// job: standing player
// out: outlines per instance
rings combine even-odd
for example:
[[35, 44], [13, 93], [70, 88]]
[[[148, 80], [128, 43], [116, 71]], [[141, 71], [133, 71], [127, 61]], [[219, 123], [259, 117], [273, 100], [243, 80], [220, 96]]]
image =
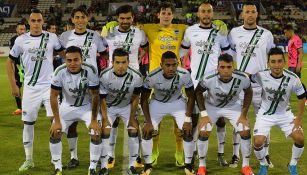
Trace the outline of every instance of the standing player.
[[[129, 139], [128, 138], [129, 146], [129, 165], [128, 174], [137, 174], [134, 164], [138, 155], [139, 148], [138, 127], [138, 122], [135, 116], [136, 111], [139, 103], [139, 98], [141, 90], [142, 84], [142, 77], [138, 70], [134, 69], [129, 66], [128, 67], [130, 58], [128, 52], [121, 48], [118, 48], [113, 51], [112, 56], [112, 63], [113, 67], [108, 68], [101, 73], [100, 78], [101, 112], [103, 116], [103, 122], [102, 126], [103, 130], [102, 141], [103, 139], [103, 144], [108, 144], [110, 128], [118, 117], [122, 119], [128, 131]], [[100, 174], [107, 174], [106, 162], [107, 162], [108, 154], [107, 156], [108, 151], [104, 150], [101, 156], [103, 158], [101, 166], [101, 170]]]
[[[212, 23], [213, 13], [213, 8], [211, 4], [207, 2], [203, 2], [198, 9], [197, 15], [201, 21], [199, 23], [187, 28], [185, 32], [184, 38], [181, 44], [180, 54], [186, 55], [190, 47], [191, 49], [191, 75], [195, 88], [202, 77], [204, 73], [206, 73], [216, 69], [218, 62], [218, 58], [222, 51], [227, 51], [230, 47], [227, 38], [227, 32], [225, 33], [214, 28]], [[218, 161], [221, 166], [227, 166], [228, 164], [224, 158], [225, 129], [225, 121], [222, 122], [220, 118], [215, 125], [217, 125], [218, 145]], [[194, 111], [195, 118], [198, 118], [198, 108], [197, 111]], [[197, 122], [193, 122], [193, 124], [197, 124]]]
[[[20, 57], [13, 62], [12, 63], [9, 59], [7, 62], [7, 66], [11, 66], [14, 71], [15, 79], [10, 79], [13, 77], [11, 76], [8, 77], [10, 82], [13, 86], [15, 83], [17, 87], [11, 87], [12, 89], [17, 88], [19, 89], [19, 94], [21, 94], [21, 89], [23, 81], [23, 69], [21, 64], [20, 63]], [[10, 48], [11, 50], [14, 45], [15, 41], [17, 37], [25, 33], [26, 32], [26, 28], [25, 24], [22, 23], [18, 23], [16, 27], [16, 29], [17, 35], [16, 35], [10, 39]], [[22, 114], [21, 101], [21, 97], [19, 96], [15, 96], [15, 102], [16, 100], [17, 109], [12, 113], [15, 115], [20, 115]], [[8, 67], [7, 70], [9, 69]], [[15, 64], [12, 64], [13, 63]]]
[[[97, 62], [96, 57], [98, 52], [103, 56], [106, 52], [102, 40], [97, 32], [90, 30], [86, 28], [88, 23], [88, 14], [85, 8], [81, 6], [72, 11], [71, 16], [71, 20], [75, 27], [73, 30], [69, 30], [65, 32], [60, 36], [60, 40], [64, 48], [67, 48], [71, 46], [76, 46], [82, 49], [82, 57], [85, 63], [87, 63], [93, 66], [98, 70]], [[74, 122], [69, 128], [67, 136], [70, 150], [71, 154], [71, 159], [68, 164], [68, 168], [73, 168], [79, 165], [79, 162], [77, 154], [77, 142], [78, 138], [77, 131], [77, 122]], [[98, 77], [98, 71], [97, 74]]]
[[[265, 158], [266, 154], [263, 148], [266, 137], [270, 131], [271, 127], [278, 126], [284, 132], [286, 137], [290, 137], [293, 139], [294, 143], [292, 147], [292, 153], [291, 160], [288, 166], [288, 169], [291, 175], [297, 175], [297, 162], [302, 155], [304, 148], [304, 138], [302, 126], [302, 122], [304, 110], [304, 102], [306, 99], [306, 93], [298, 76], [290, 71], [283, 69], [285, 65], [285, 59], [282, 50], [278, 48], [272, 48], [268, 54], [268, 63], [269, 69], [259, 72], [256, 74], [252, 75], [252, 80], [260, 85], [263, 91], [261, 106], [257, 115], [256, 122], [254, 128], [254, 151], [256, 156], [260, 163], [259, 175], [267, 175], [268, 163]], [[288, 106], [292, 91], [298, 96], [298, 112], [295, 118]]]
[[[234, 58], [237, 63], [237, 69], [241, 71], [245, 72], [249, 74], [254, 74], [266, 68], [267, 58], [267, 54], [270, 49], [274, 46], [273, 40], [273, 36], [271, 32], [257, 25], [256, 20], [258, 15], [257, 8], [254, 3], [247, 3], [243, 5], [242, 17], [243, 19], [243, 25], [232, 29], [228, 37], [230, 43], [233, 50], [235, 50]], [[260, 86], [254, 83], [251, 84], [253, 91], [253, 97], [252, 101], [254, 109], [255, 114], [257, 114], [260, 107], [261, 99], [261, 95], [262, 91]], [[234, 150], [235, 155], [233, 155], [231, 164], [237, 164], [239, 160], [239, 146], [234, 145], [237, 150]], [[272, 168], [273, 166], [270, 160], [268, 152], [269, 142], [269, 136], [267, 139], [265, 147], [267, 151], [267, 154], [266, 158]]]
[[[51, 86], [51, 91], [50, 96], [51, 106], [54, 116], [54, 121], [50, 129], [50, 150], [52, 158], [52, 162], [55, 167], [54, 175], [62, 175], [62, 163], [61, 159], [62, 151], [62, 145], [61, 138], [62, 132], [67, 133], [68, 131], [68, 127], [75, 121], [83, 120], [90, 131], [91, 142], [90, 143], [90, 158], [89, 175], [96, 175], [96, 167], [100, 156], [101, 146], [100, 131], [101, 129], [98, 123], [97, 117], [98, 113], [99, 91], [99, 80], [97, 76], [97, 71], [93, 66], [83, 62], [81, 49], [75, 46], [71, 46], [66, 49], [65, 64], [59, 67], [55, 70]], [[64, 95], [64, 99], [59, 108], [57, 98], [61, 91]]]
[[[232, 56], [224, 54], [218, 57], [218, 61], [217, 70], [214, 70], [205, 74], [200, 81], [195, 91], [196, 100], [201, 114], [199, 124], [198, 148], [199, 164], [198, 175], [206, 175], [206, 164], [205, 159], [207, 155], [208, 147], [208, 139], [212, 129], [212, 124], [216, 122], [221, 117], [227, 118], [233, 126], [238, 133], [239, 131], [241, 138], [241, 149], [243, 157], [242, 172], [245, 175], [254, 175], [249, 165], [249, 159], [251, 151], [251, 138], [247, 114], [252, 98], [252, 90], [249, 77], [245, 74], [243, 72], [234, 70], [234, 64]], [[239, 98], [239, 94], [244, 91], [243, 104], [241, 108], [241, 102]], [[207, 91], [207, 94], [204, 100], [203, 93]]]
[[[175, 53], [170, 51], [168, 51], [162, 54], [161, 63], [161, 68], [157, 68], [148, 75], [144, 81], [141, 102], [145, 119], [145, 124], [143, 129], [142, 148], [145, 161], [145, 167], [143, 171], [143, 175], [149, 175], [152, 170], [152, 161], [151, 157], [152, 151], [152, 130], [158, 130], [158, 126], [165, 115], [170, 114], [175, 120], [178, 127], [183, 133], [183, 137], [185, 161], [185, 167], [184, 172], [188, 175], [194, 174], [192, 163], [193, 152], [195, 148], [192, 133], [192, 121], [191, 116], [195, 102], [193, 82], [188, 71], [182, 68], [178, 67], [178, 59]], [[181, 90], [184, 86], [188, 99], [187, 103], [185, 103], [182, 97], [183, 95]], [[150, 104], [149, 103], [149, 98], [152, 90], [154, 90]]]
[[[56, 35], [55, 34], [43, 31], [42, 28], [44, 22], [42, 14], [38, 9], [32, 10], [28, 20], [30, 27], [30, 32], [24, 34], [18, 37], [17, 38], [9, 56], [11, 62], [15, 62], [21, 55], [21, 63], [24, 67], [24, 71], [25, 75], [22, 105], [22, 120], [24, 121], [23, 138], [23, 143], [26, 156], [26, 160], [19, 169], [19, 171], [25, 171], [34, 167], [33, 156], [34, 126], [41, 103], [43, 103], [46, 109], [46, 115], [49, 117], [54, 117], [50, 105], [50, 87], [53, 70], [53, 51], [61, 52], [63, 49]], [[13, 88], [12, 92], [14, 96], [20, 96], [19, 88]], [[7, 73], [12, 79], [14, 75], [12, 68], [10, 66]]]

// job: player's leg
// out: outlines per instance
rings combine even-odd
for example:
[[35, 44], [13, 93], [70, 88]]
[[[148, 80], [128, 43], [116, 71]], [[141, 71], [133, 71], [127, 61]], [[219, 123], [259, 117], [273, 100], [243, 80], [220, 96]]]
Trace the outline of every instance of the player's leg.
[[233, 128], [232, 137], [233, 151], [233, 155], [231, 160], [229, 164], [229, 167], [234, 168], [236, 168], [238, 165], [240, 157], [240, 152], [239, 154], [240, 147], [241, 137], [239, 133], [240, 132], [237, 132], [235, 128]]
[[[15, 102], [16, 100], [17, 109], [12, 113], [15, 115], [21, 115], [22, 113], [22, 105], [21, 101], [22, 101], [21, 97], [15, 97]], [[22, 82], [20, 82], [20, 78], [18, 72], [17, 75], [15, 74], [16, 85], [18, 86], [19, 90], [19, 94], [21, 94], [21, 92]]]
[[226, 160], [224, 158], [224, 147], [225, 143], [226, 127], [226, 123], [223, 117], [220, 117], [216, 123], [217, 129], [216, 128], [217, 133], [218, 147], [218, 157], [217, 159], [220, 166], [228, 166], [228, 164]]
[[192, 161], [192, 165], [194, 165], [198, 154], [197, 153], [197, 146], [198, 132], [198, 128], [197, 126], [199, 117], [199, 113], [194, 113], [196, 114], [192, 114], [192, 123], [193, 131], [192, 135], [193, 133], [194, 148]]
[[115, 150], [117, 137], [118, 131], [118, 127], [120, 119], [118, 116], [113, 123], [112, 126], [110, 134], [109, 144], [108, 157], [109, 157], [108, 162], [108, 166], [107, 164], [108, 169], [112, 169], [114, 167], [115, 163]]
[[158, 127], [158, 129], [154, 132], [152, 138], [153, 136], [152, 140], [153, 144], [152, 151], [152, 165], [157, 165], [157, 163], [159, 155], [159, 141], [161, 128], [161, 124], [159, 124]]
[[180, 167], [184, 166], [184, 152], [183, 139], [181, 130], [177, 127], [179, 126], [177, 125], [175, 120], [173, 118], [173, 133], [175, 137], [176, 143], [176, 151], [175, 156], [176, 162], [176, 166]]
[[70, 152], [71, 156], [70, 160], [67, 165], [68, 168], [74, 168], [78, 166], [79, 166], [79, 162], [77, 154], [77, 148], [78, 136], [77, 129], [78, 121], [75, 121], [69, 126], [67, 134], [67, 139]]

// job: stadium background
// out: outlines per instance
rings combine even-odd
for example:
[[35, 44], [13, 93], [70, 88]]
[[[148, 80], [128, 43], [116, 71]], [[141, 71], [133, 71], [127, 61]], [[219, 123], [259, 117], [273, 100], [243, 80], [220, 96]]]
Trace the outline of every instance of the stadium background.
[[[39, 8], [44, 14], [45, 23], [55, 23], [58, 28], [58, 34], [61, 34], [67, 21], [70, 17], [70, 13], [72, 9], [80, 5], [85, 5], [90, 13], [89, 28], [96, 30], [101, 30], [101, 27], [107, 22], [115, 19], [113, 15], [116, 8], [127, 3], [134, 6], [136, 13], [135, 18], [138, 23], [144, 23], [157, 22], [155, 15], [155, 8], [162, 1], [152, 0], [125, 1], [123, 0], [85, 0], [81, 1], [75, 0], [0, 0], [0, 118], [0, 136], [1, 140], [0, 149], [0, 174], [7, 175], [20, 174], [17, 169], [24, 159], [24, 154], [22, 142], [22, 131], [23, 125], [19, 116], [12, 116], [11, 112], [16, 108], [14, 100], [11, 95], [6, 73], [5, 67], [9, 49], [8, 47], [10, 38], [15, 35], [15, 27], [17, 23], [28, 18], [31, 8]], [[307, 53], [307, 1], [301, 0], [292, 1], [282, 0], [264, 0], [255, 2], [260, 12], [258, 24], [268, 29], [273, 33], [275, 42], [278, 46], [283, 48], [286, 53], [287, 49], [287, 41], [283, 34], [282, 26], [291, 23], [296, 29], [296, 33], [302, 38], [304, 45], [304, 52]], [[35, 127], [34, 156], [35, 168], [25, 174], [37, 175], [50, 174], [53, 169], [48, 143], [50, 122], [44, 116], [46, 112], [42, 109], [39, 114], [38, 122]], [[183, 174], [183, 170], [175, 166], [174, 150], [175, 146], [170, 126], [172, 122], [168, 116], [162, 123], [162, 130], [160, 144], [160, 156], [158, 161], [158, 165], [154, 170], [153, 174]], [[274, 168], [269, 170], [269, 174], [279, 175], [288, 174], [287, 169], [287, 164], [290, 160], [292, 144], [292, 140], [285, 140], [283, 133], [275, 127], [272, 131], [270, 151], [271, 159], [275, 166]], [[214, 18], [222, 20], [227, 23], [230, 29], [235, 26], [241, 25], [242, 21], [239, 15], [242, 8], [243, 1], [215, 0], [217, 1], [212, 1], [214, 5]], [[172, 23], [182, 23], [191, 24], [197, 21], [195, 13], [201, 0], [178, 0], [173, 1], [176, 7], [175, 18]], [[87, 130], [84, 125], [79, 125], [79, 135], [78, 152], [81, 163], [80, 167], [74, 170], [69, 170], [63, 172], [66, 174], [83, 174], [87, 173], [89, 154]], [[116, 165], [110, 174], [125, 174], [125, 169], [128, 161], [127, 138], [121, 121], [116, 152]], [[209, 175], [220, 175], [239, 174], [240, 169], [223, 168], [218, 166], [216, 160], [217, 148], [216, 137], [215, 133], [210, 137], [209, 152], [207, 163]], [[227, 131], [225, 151], [226, 160], [230, 160], [232, 155], [231, 134], [231, 128], [227, 123]], [[303, 175], [307, 174], [307, 153], [305, 151], [298, 165], [299, 169], [299, 174]], [[63, 165], [69, 161], [69, 151], [64, 137], [63, 139]], [[307, 55], [305, 54], [303, 60], [304, 63], [302, 81], [307, 85]], [[258, 162], [253, 154], [251, 160], [251, 165], [257, 173], [258, 167]], [[294, 112], [296, 112], [296, 98], [292, 97], [290, 102]], [[254, 115], [251, 108], [249, 112], [252, 124], [254, 122]], [[306, 127], [307, 121], [305, 118], [302, 125]]]

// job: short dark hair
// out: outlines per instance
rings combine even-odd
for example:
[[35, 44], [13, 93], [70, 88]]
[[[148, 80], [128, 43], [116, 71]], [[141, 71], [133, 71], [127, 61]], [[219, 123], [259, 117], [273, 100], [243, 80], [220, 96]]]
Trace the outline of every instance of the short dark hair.
[[223, 61], [227, 63], [230, 63], [234, 61], [232, 56], [226, 53], [221, 55], [218, 57], [218, 63], [221, 61]]
[[175, 8], [173, 4], [169, 2], [163, 2], [158, 6], [157, 11], [158, 14], [159, 12], [160, 14], [161, 10], [166, 10], [164, 9], [170, 8], [173, 14], [174, 12], [175, 14]]
[[168, 59], [176, 59], [177, 61], [177, 57], [175, 53], [171, 51], [167, 51], [162, 54], [161, 62], [163, 62], [163, 60]]
[[[255, 6], [257, 11], [258, 13], [259, 11], [259, 10], [257, 6], [254, 2], [245, 2], [242, 7], [247, 6]], [[242, 9], [243, 11], [243, 8]]]
[[129, 53], [125, 50], [122, 48], [118, 48], [113, 51], [112, 60], [113, 62], [115, 60], [115, 56], [127, 56], [127, 60], [129, 61]]
[[55, 22], [51, 21], [53, 22], [48, 22], [46, 26], [46, 28], [47, 30], [51, 28], [52, 25], [53, 27], [53, 25], [57, 27]]
[[283, 30], [292, 31], [294, 31], [294, 27], [290, 24], [288, 24], [284, 26]]
[[131, 12], [132, 16], [134, 15], [133, 8], [132, 6], [128, 5], [124, 5], [120, 6], [120, 7], [116, 9], [116, 16], [118, 16], [123, 13], [127, 13]]
[[73, 26], [75, 25], [73, 24], [71, 18], [69, 18], [66, 24], [66, 25]]
[[78, 7], [72, 10], [71, 17], [73, 18], [75, 14], [75, 13], [80, 12], [87, 16], [88, 16], [88, 13], [86, 7], [85, 7], [81, 5], [81, 6]]
[[39, 9], [33, 8], [35, 9], [31, 9], [31, 13], [38, 13], [42, 14], [42, 13]]
[[270, 56], [275, 55], [282, 55], [284, 62], [285, 60], [284, 54], [282, 50], [282, 49], [278, 47], [273, 47], [275, 48], [271, 48], [268, 53], [268, 61], [269, 63]]
[[17, 23], [16, 27], [20, 25], [27, 25], [22, 21], [21, 21]]
[[76, 52], [80, 54], [82, 60], [82, 51], [79, 47], [75, 46], [71, 46], [66, 49], [66, 53], [64, 54], [71, 53], [76, 53]]

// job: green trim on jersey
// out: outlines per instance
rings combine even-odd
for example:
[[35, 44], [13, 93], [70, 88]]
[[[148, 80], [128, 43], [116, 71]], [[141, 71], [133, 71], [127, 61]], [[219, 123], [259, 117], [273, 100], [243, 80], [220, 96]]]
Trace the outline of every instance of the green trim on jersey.
[[255, 31], [253, 36], [250, 41], [245, 51], [245, 55], [242, 60], [239, 70], [243, 72], [245, 71], [248, 64], [250, 60], [252, 54], [257, 44], [260, 39], [260, 38], [264, 31], [263, 29], [256, 29], [256, 31]]
[[233, 90], [234, 86], [239, 86], [241, 82], [241, 80], [236, 78], [233, 80], [233, 82], [231, 88], [228, 94], [223, 100], [220, 104], [217, 105], [217, 107], [221, 107], [221, 108], [227, 105], [232, 99], [235, 94], [236, 96], [237, 91], [235, 91]]
[[162, 71], [162, 69], [160, 68], [155, 71], [151, 72], [148, 76], [149, 77], [151, 77]]
[[214, 74], [209, 75], [206, 77], [204, 78], [207, 80], [212, 78], [218, 75], [218, 73], [214, 73]]
[[88, 32], [85, 39], [82, 49], [82, 55], [84, 60], [86, 60], [87, 57], [89, 52], [89, 47], [90, 49], [93, 40], [94, 34], [93, 32]]
[[123, 48], [125, 51], [129, 53], [130, 51], [130, 47], [132, 43], [134, 37], [135, 29], [131, 29], [127, 35], [124, 43], [125, 43]]
[[113, 67], [110, 67], [105, 69], [100, 73], [100, 77], [104, 74], [111, 70]]
[[134, 69], [130, 67], [127, 68], [132, 71], [141, 77], [142, 77], [141, 73]]
[[283, 69], [285, 72], [295, 77], [296, 77], [298, 76], [294, 73], [288, 70], [284, 69]]
[[176, 72], [183, 74], [187, 74], [187, 72], [176, 69], [178, 70]]
[[86, 91], [86, 88], [88, 84], [87, 82], [83, 82], [84, 77], [86, 80], [88, 75], [88, 74], [87, 70], [83, 69], [81, 69], [81, 77], [79, 85], [79, 90], [82, 90], [78, 96], [73, 106], [77, 107], [82, 106], [82, 105]]
[[246, 78], [247, 76], [247, 75], [240, 71], [241, 72], [237, 71], [233, 71], [234, 74], [241, 76]]
[[208, 60], [210, 53], [209, 53], [211, 50], [216, 37], [217, 36], [218, 30], [214, 29], [212, 29], [208, 37], [207, 42], [208, 43], [210, 44], [203, 46], [205, 47], [201, 58], [201, 62], [200, 62], [196, 76], [196, 80], [200, 80], [203, 75], [205, 71]]
[[55, 75], [56, 76], [59, 72], [60, 71], [68, 66], [64, 63], [64, 64], [61, 65], [57, 68], [56, 69], [54, 73]]
[[97, 75], [97, 70], [96, 69], [93, 65], [83, 62], [82, 65], [86, 66], [90, 68], [91, 68], [91, 69], [95, 75], [96, 73]]
[[165, 103], [169, 101], [174, 93], [176, 91], [172, 88], [174, 88], [174, 83], [179, 81], [180, 77], [178, 74], [176, 74], [172, 81], [169, 93], [167, 94], [166, 95], [162, 100], [161, 102]]
[[43, 33], [41, 38], [40, 47], [39, 45], [39, 50], [36, 55], [37, 61], [36, 59], [34, 70], [31, 78], [28, 84], [30, 86], [35, 86], [35, 85], [37, 82], [40, 72], [43, 60], [43, 58], [45, 54], [45, 50], [47, 46], [49, 39], [49, 33]]
[[126, 94], [127, 90], [128, 92], [129, 87], [127, 87], [127, 83], [130, 82], [128, 83], [132, 82], [133, 77], [132, 74], [128, 73], [123, 83], [121, 88], [120, 89], [119, 93], [117, 94], [115, 99], [110, 103], [107, 105], [111, 106], [115, 106], [121, 103]]
[[[285, 75], [282, 79], [280, 84], [277, 90], [274, 94], [274, 98], [270, 106], [269, 110], [264, 113], [264, 115], [271, 115], [275, 113], [279, 102], [282, 96], [285, 93], [286, 89], [284, 88], [287, 87], [290, 80], [290, 77], [286, 76]], [[284, 87], [282, 87], [283, 85]]]

